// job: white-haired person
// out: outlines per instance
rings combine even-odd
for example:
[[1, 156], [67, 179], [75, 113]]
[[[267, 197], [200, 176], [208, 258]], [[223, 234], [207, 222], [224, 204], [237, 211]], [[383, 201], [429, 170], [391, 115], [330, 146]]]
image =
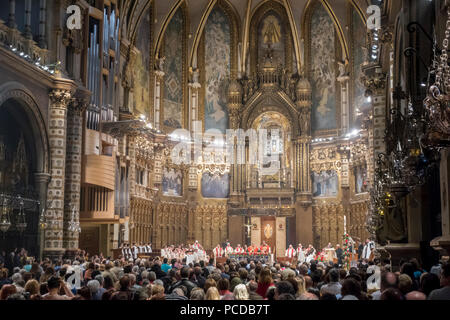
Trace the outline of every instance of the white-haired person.
[[247, 288], [245, 284], [240, 284], [236, 286], [233, 291], [234, 299], [237, 300], [249, 300], [249, 294]]

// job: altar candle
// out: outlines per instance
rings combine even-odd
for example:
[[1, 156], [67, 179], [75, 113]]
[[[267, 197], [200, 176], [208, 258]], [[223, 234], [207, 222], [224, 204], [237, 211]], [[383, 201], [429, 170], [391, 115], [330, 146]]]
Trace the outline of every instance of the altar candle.
[[347, 234], [346, 229], [346, 215], [344, 215], [344, 234]]

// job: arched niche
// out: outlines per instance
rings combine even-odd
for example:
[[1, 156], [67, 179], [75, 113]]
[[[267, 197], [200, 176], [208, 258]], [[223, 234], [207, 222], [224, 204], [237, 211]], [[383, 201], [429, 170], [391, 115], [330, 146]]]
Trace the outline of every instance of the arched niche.
[[[47, 179], [42, 179], [49, 177], [49, 145], [44, 120], [32, 94], [19, 83], [10, 82], [0, 86], [0, 193], [6, 192], [8, 194], [20, 195], [25, 198], [32, 198], [43, 202], [47, 189]], [[4, 250], [11, 250], [17, 247], [26, 247], [30, 255], [36, 256], [39, 252], [38, 231], [39, 209], [34, 205], [26, 201], [25, 218], [28, 227], [22, 232], [18, 232], [15, 226], [18, 209], [14, 209], [10, 214], [13, 225], [4, 236]]]
[[300, 130], [298, 120], [298, 112], [295, 106], [285, 94], [281, 92], [272, 93], [270, 92], [265, 92], [263, 93], [247, 103], [243, 110], [241, 122], [241, 127], [245, 130], [251, 129], [255, 121], [260, 115], [266, 112], [276, 112], [289, 119], [291, 124], [290, 128], [292, 137], [296, 137]]
[[25, 141], [30, 147], [33, 165], [32, 167], [33, 173], [38, 173], [49, 174], [49, 145], [46, 127], [44, 119], [34, 98], [31, 92], [22, 85], [14, 82], [10, 82], [0, 86], [0, 109], [10, 115], [20, 126], [23, 131]]
[[262, 64], [268, 42], [272, 43], [271, 46], [276, 64], [286, 69], [290, 73], [297, 73], [296, 65], [291, 27], [285, 7], [280, 3], [276, 1], [267, 1], [257, 8], [252, 16], [250, 26], [250, 44], [249, 57], [246, 57], [246, 70], [249, 70], [251, 75], [255, 74], [258, 70], [258, 65]]

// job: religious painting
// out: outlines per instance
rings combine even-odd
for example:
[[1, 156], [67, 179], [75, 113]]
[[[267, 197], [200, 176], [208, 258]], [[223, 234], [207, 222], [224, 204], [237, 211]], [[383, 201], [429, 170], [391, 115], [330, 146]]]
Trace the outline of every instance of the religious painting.
[[183, 96], [183, 44], [184, 26], [183, 13], [181, 8], [179, 8], [172, 18], [166, 30], [164, 38], [164, 54], [165, 58], [164, 69], [165, 74], [164, 79], [163, 108], [163, 122], [164, 126], [175, 129], [182, 128]]
[[336, 75], [335, 42], [336, 38], [334, 25], [332, 20], [322, 5], [317, 5], [311, 17], [311, 32], [310, 36], [311, 42], [311, 76], [313, 97], [312, 102], [312, 128], [317, 131], [337, 129], [336, 110]]
[[368, 185], [367, 168], [364, 166], [358, 166], [354, 167], [354, 172], [355, 190], [355, 194], [358, 194], [368, 192]]
[[151, 26], [150, 19], [150, 9], [148, 9], [144, 15], [139, 25], [137, 35], [136, 42], [137, 54], [136, 56], [134, 74], [135, 74], [134, 89], [133, 109], [140, 113], [145, 113], [150, 105], [150, 72], [149, 74], [150, 66], [150, 30]]
[[313, 191], [313, 197], [336, 197], [338, 194], [338, 176], [336, 171], [332, 170], [325, 171], [321, 171], [320, 173], [313, 172], [311, 176], [312, 176]]
[[268, 48], [271, 52], [273, 61], [274, 61], [275, 65], [281, 66], [285, 66], [285, 44], [284, 33], [282, 29], [281, 19], [279, 17], [276, 13], [271, 11], [266, 15], [264, 19], [260, 22], [258, 30], [258, 59], [259, 63], [263, 63], [265, 57], [268, 52]]
[[229, 119], [227, 105], [227, 96], [228, 84], [230, 76], [231, 60], [231, 44], [230, 23], [228, 18], [220, 8], [216, 7], [211, 13], [206, 24], [204, 31], [205, 41], [205, 70], [206, 86], [204, 114], [204, 124], [205, 130], [213, 129], [217, 129], [224, 133], [228, 127]]
[[172, 168], [168, 169], [169, 168], [164, 168], [163, 172], [162, 187], [163, 195], [166, 196], [170, 196], [181, 197], [182, 195], [182, 182], [183, 178], [181, 170], [177, 170]]
[[223, 175], [215, 173], [216, 174], [207, 173], [203, 173], [201, 181], [201, 190], [203, 198], [210, 198], [223, 199], [229, 197], [229, 189], [230, 187], [229, 174], [223, 174]]
[[352, 55], [353, 59], [352, 69], [354, 86], [353, 87], [353, 110], [354, 114], [352, 119], [357, 121], [352, 125], [358, 128], [361, 124], [361, 115], [367, 114], [371, 107], [371, 104], [365, 96], [365, 87], [361, 79], [364, 74], [362, 70], [363, 64], [365, 61], [365, 55], [367, 51], [366, 44], [366, 30], [365, 26], [357, 12], [353, 7], [352, 10], [352, 40], [353, 42], [352, 47], [353, 51]]

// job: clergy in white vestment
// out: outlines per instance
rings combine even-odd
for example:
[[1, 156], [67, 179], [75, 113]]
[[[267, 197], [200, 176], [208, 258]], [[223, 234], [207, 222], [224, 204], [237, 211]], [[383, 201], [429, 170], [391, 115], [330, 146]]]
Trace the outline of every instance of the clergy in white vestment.
[[196, 240], [192, 247], [195, 249], [197, 249], [197, 250], [201, 248], [201, 246], [198, 241], [199, 240]]
[[138, 247], [134, 244], [132, 248], [132, 257], [133, 259], [137, 259], [139, 251]]
[[222, 257], [223, 255], [223, 251], [224, 251], [222, 247], [221, 247], [219, 243], [215, 248], [214, 247], [213, 253], [216, 258], [218, 257]]
[[238, 244], [234, 251], [235, 254], [243, 254], [245, 252], [244, 248], [242, 248], [240, 244]]
[[362, 259], [370, 259], [371, 254], [372, 252], [375, 248], [375, 244], [374, 242], [367, 239], [366, 241], [366, 245], [364, 247], [362, 255]]
[[288, 249], [286, 250], [285, 255], [286, 257], [291, 258], [295, 257], [296, 253], [296, 251], [293, 247], [292, 245], [289, 245]]
[[146, 245], [147, 251], [147, 253], [152, 253], [151, 243], [149, 243]]
[[305, 262], [305, 254], [304, 252], [301, 244], [298, 244], [298, 246], [296, 250], [296, 251], [298, 262], [302, 263]]
[[227, 242], [227, 245], [225, 249], [225, 255], [228, 256], [232, 254], [233, 254], [234, 250], [229, 242], [228, 244]]

